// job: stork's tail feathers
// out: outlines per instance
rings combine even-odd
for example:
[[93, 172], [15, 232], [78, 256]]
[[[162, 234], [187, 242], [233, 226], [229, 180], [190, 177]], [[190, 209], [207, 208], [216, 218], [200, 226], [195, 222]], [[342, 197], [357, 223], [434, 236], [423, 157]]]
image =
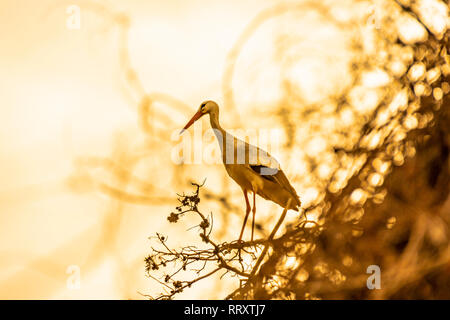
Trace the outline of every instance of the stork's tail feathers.
[[[291, 209], [298, 212], [301, 206], [301, 202], [299, 197], [298, 196], [296, 197], [292, 196], [291, 199], [292, 199], [290, 207], [287, 209]], [[286, 205], [282, 206], [285, 207], [286, 207]]]
[[299, 210], [301, 207], [301, 201], [299, 197], [297, 196], [296, 200], [295, 198], [296, 202], [294, 203], [295, 209], [292, 210], [298, 211], [299, 211]]
[[289, 199], [291, 199], [291, 205], [286, 209], [291, 209], [298, 212], [301, 205], [301, 202], [299, 198], [296, 194], [294, 195], [290, 192], [283, 188], [280, 188], [279, 185], [273, 183], [269, 183], [264, 190], [258, 190], [258, 194], [265, 199], [272, 201], [276, 203], [282, 207], [285, 208], [287, 204]]

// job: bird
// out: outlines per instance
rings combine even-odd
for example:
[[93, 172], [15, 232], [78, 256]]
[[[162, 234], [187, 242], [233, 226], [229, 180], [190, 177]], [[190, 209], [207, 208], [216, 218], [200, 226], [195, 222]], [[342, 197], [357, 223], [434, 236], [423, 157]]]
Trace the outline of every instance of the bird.
[[[201, 103], [197, 111], [181, 131], [180, 135], [184, 132], [195, 122], [205, 115], [209, 115], [210, 123], [219, 144], [223, 163], [228, 174], [241, 188], [244, 195], [246, 206], [246, 213], [238, 241], [240, 244], [250, 212], [252, 211], [252, 218], [251, 241], [253, 241], [255, 223], [256, 207], [256, 195], [273, 202], [284, 208], [298, 211], [301, 206], [300, 198], [282, 170], [277, 160], [268, 153], [260, 148], [250, 144], [235, 137], [222, 128], [219, 122], [219, 105], [210, 99]], [[250, 191], [253, 195], [253, 205], [250, 209], [250, 203], [247, 196]]]

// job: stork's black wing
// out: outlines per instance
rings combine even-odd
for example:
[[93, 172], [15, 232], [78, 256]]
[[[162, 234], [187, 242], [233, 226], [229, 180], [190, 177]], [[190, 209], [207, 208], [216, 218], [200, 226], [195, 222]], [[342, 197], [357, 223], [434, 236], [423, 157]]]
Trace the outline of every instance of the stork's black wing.
[[258, 174], [263, 178], [277, 184], [283, 188], [291, 194], [294, 198], [298, 200], [298, 205], [300, 205], [300, 201], [295, 189], [294, 189], [290, 183], [282, 170], [271, 168], [261, 165], [250, 165], [251, 169]]

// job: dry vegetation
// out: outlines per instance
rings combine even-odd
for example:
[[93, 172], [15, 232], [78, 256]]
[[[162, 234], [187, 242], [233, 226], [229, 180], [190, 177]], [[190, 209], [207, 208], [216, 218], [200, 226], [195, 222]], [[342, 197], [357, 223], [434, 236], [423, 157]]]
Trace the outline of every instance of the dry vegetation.
[[[223, 78], [224, 109], [231, 113], [237, 112], [232, 82], [241, 50], [264, 23], [295, 11], [314, 12], [323, 20], [339, 29], [349, 33], [348, 45], [352, 53], [350, 66], [352, 81], [343, 88], [313, 103], [304, 100], [288, 76], [283, 80], [284, 99], [271, 111], [283, 124], [287, 138], [284, 152], [294, 154], [304, 147], [298, 137], [298, 123], [311, 123], [310, 137], [317, 135], [327, 136], [328, 152], [313, 156], [306, 155], [308, 175], [302, 178], [313, 182], [318, 194], [303, 207], [302, 213], [296, 222], [283, 223], [286, 212], [276, 211], [278, 221], [271, 233], [252, 242], [223, 241], [230, 214], [242, 215], [243, 209], [232, 201], [229, 187], [218, 194], [196, 183], [191, 191], [185, 188], [185, 166], [174, 165], [169, 169], [177, 191], [189, 192], [179, 196], [180, 206], [166, 216], [170, 222], [177, 223], [181, 220], [199, 231], [199, 242], [173, 249], [164, 234], [156, 233], [151, 239], [152, 249], [145, 261], [147, 274], [158, 282], [163, 293], [152, 298], [174, 298], [178, 292], [189, 290], [198, 280], [209, 281], [211, 275], [231, 276], [239, 280], [237, 289], [227, 295], [228, 299], [407, 299], [414, 298], [429, 299], [450, 298], [450, 200], [449, 196], [450, 178], [450, 103], [448, 98], [450, 90], [449, 31], [444, 27], [440, 29], [438, 15], [421, 7], [424, 2], [429, 10], [431, 4], [427, 1], [376, 1], [375, 13], [349, 15], [346, 19], [337, 18], [335, 8], [316, 1], [278, 5], [263, 11], [246, 28], [230, 52]], [[118, 27], [120, 39], [120, 56], [125, 85], [138, 108], [140, 129], [146, 134], [146, 145], [140, 148], [119, 144], [117, 153], [110, 159], [83, 159], [78, 163], [80, 172], [88, 172], [94, 167], [101, 167], [113, 177], [114, 185], [96, 181], [86, 173], [85, 178], [72, 181], [74, 187], [87, 182], [120, 202], [151, 204], [172, 201], [144, 177], [138, 177], [133, 170], [149, 153], [156, 157], [171, 133], [157, 124], [171, 128], [171, 121], [152, 106], [160, 105], [189, 114], [191, 109], [173, 97], [160, 93], [146, 93], [129, 60], [127, 45], [128, 18], [95, 6]], [[366, 285], [368, 265], [381, 266], [381, 290], [368, 290]], [[389, 78], [384, 83], [371, 87], [364, 86], [365, 77], [375, 70]], [[206, 214], [209, 210], [198, 205], [200, 200], [215, 201], [220, 207], [219, 212]], [[291, 39], [280, 48], [280, 56], [295, 49], [296, 41]], [[323, 132], [322, 119], [332, 119], [336, 125], [331, 132]], [[373, 93], [377, 96], [376, 102], [363, 109], [357, 107]], [[418, 29], [419, 40], [408, 38], [406, 30]], [[448, 22], [448, 9], [443, 2], [431, 1], [445, 7]], [[216, 219], [221, 221], [219, 230], [213, 227]]]

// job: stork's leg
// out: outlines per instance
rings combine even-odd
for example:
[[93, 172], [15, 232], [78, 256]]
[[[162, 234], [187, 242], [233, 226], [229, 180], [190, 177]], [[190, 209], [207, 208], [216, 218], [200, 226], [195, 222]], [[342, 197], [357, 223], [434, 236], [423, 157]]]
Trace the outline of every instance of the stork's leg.
[[250, 211], [250, 205], [247, 194], [247, 190], [243, 189], [243, 191], [246, 203], [246, 213], [243, 224], [240, 234], [239, 238], [239, 242], [241, 241], [245, 227]]
[[256, 191], [253, 191], [253, 206], [252, 211], [253, 215], [252, 222], [251, 239], [251, 241], [253, 241], [254, 229], [255, 225], [255, 221], [256, 205]]

